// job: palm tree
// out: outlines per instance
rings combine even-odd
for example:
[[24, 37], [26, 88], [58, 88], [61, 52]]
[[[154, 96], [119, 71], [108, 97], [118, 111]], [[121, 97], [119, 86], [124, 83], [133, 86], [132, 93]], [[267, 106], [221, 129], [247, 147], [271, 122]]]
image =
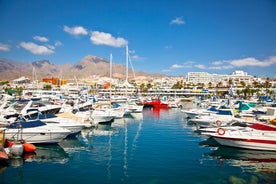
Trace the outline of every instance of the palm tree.
[[238, 90], [236, 92], [239, 97], [241, 93], [241, 92], [242, 91]]
[[270, 88], [271, 86], [270, 80], [271, 79], [267, 78], [264, 84], [265, 89], [266, 88]]
[[222, 86], [222, 82], [220, 82], [222, 81], [218, 82], [217, 86], [220, 87]]
[[233, 84], [233, 80], [231, 79], [229, 79], [228, 83], [228, 87], [229, 87]]
[[250, 92], [250, 88], [245, 88], [241, 91], [243, 92], [245, 98], [247, 98], [247, 97]]
[[253, 87], [255, 87], [255, 88], [260, 86], [259, 82], [255, 81], [253, 81]]
[[147, 89], [147, 90], [151, 88], [152, 88], [152, 84], [151, 83], [147, 83], [146, 87]]
[[243, 81], [242, 81], [239, 83], [243, 86], [241, 87], [245, 87], [246, 85], [247, 84]]
[[140, 86], [140, 91], [144, 91], [145, 85], [143, 82]]
[[179, 89], [183, 88], [183, 86], [181, 82], [177, 81], [177, 83], [172, 86], [172, 89]]
[[212, 82], [209, 82], [208, 85], [210, 89], [212, 86]]

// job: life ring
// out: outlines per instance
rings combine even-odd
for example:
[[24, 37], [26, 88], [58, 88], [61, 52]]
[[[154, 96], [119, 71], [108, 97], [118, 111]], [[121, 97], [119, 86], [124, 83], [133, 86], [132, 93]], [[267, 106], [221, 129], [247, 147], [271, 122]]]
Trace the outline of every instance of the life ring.
[[221, 126], [222, 122], [223, 121], [217, 120], [216, 123], [217, 126]]
[[226, 131], [224, 128], [218, 128], [217, 130], [217, 134], [220, 135], [224, 135]]

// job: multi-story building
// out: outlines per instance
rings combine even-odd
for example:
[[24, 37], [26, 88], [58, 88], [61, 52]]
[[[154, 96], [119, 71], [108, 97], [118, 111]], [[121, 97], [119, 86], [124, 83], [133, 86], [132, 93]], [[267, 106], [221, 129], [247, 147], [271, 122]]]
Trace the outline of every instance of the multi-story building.
[[249, 83], [253, 82], [254, 77], [247, 74], [248, 73], [240, 70], [235, 71], [230, 75], [222, 74], [210, 74], [206, 72], [188, 72], [187, 77], [187, 82], [195, 84], [199, 83], [203, 83], [206, 84], [211, 82], [212, 83], [216, 83], [221, 82], [224, 86], [228, 85], [229, 81], [231, 80], [233, 85], [237, 85], [238, 84], [242, 81], [246, 82], [244, 83]]
[[206, 72], [188, 72], [187, 77], [187, 82], [196, 84], [197, 83], [205, 83], [212, 82], [212, 75]]

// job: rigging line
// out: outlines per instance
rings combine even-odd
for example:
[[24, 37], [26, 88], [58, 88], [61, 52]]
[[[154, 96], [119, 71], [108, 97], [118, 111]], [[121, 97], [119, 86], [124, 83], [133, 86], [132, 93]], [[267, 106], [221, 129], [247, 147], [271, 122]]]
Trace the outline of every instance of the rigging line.
[[140, 135], [140, 132], [142, 128], [142, 120], [139, 124], [138, 129], [133, 140], [132, 152], [135, 151], [135, 150], [137, 146], [137, 141]]
[[129, 61], [132, 69], [134, 80], [136, 79], [135, 72], [131, 61], [131, 57], [129, 57]]
[[127, 152], [128, 148], [128, 136], [127, 138], [128, 134], [127, 123], [124, 119], [125, 130], [124, 145], [125, 149], [124, 150], [124, 167], [123, 165], [124, 173], [125, 177], [129, 177], [128, 176], [127, 172], [128, 168], [127, 154], [128, 150]]

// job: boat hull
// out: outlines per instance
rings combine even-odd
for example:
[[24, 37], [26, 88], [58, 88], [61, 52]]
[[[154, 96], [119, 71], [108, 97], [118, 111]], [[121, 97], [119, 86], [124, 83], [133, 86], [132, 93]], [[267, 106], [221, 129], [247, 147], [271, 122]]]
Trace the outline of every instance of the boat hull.
[[[30, 130], [22, 130], [22, 138], [20, 134], [19, 137], [19, 138], [24, 140], [29, 143], [38, 144], [48, 144], [57, 143], [64, 139], [65, 138], [71, 133], [68, 129], [68, 131], [51, 131], [47, 130], [43, 131], [39, 130], [40, 131]], [[11, 140], [15, 138], [17, 138], [18, 130], [16, 129], [7, 129], [5, 133], [6, 138]]]
[[213, 136], [214, 139], [220, 144], [226, 146], [241, 148], [257, 150], [263, 150], [272, 151], [276, 151], [276, 140], [268, 139], [259, 139], [247, 137], [241, 138], [243, 137], [229, 137], [217, 136]]

